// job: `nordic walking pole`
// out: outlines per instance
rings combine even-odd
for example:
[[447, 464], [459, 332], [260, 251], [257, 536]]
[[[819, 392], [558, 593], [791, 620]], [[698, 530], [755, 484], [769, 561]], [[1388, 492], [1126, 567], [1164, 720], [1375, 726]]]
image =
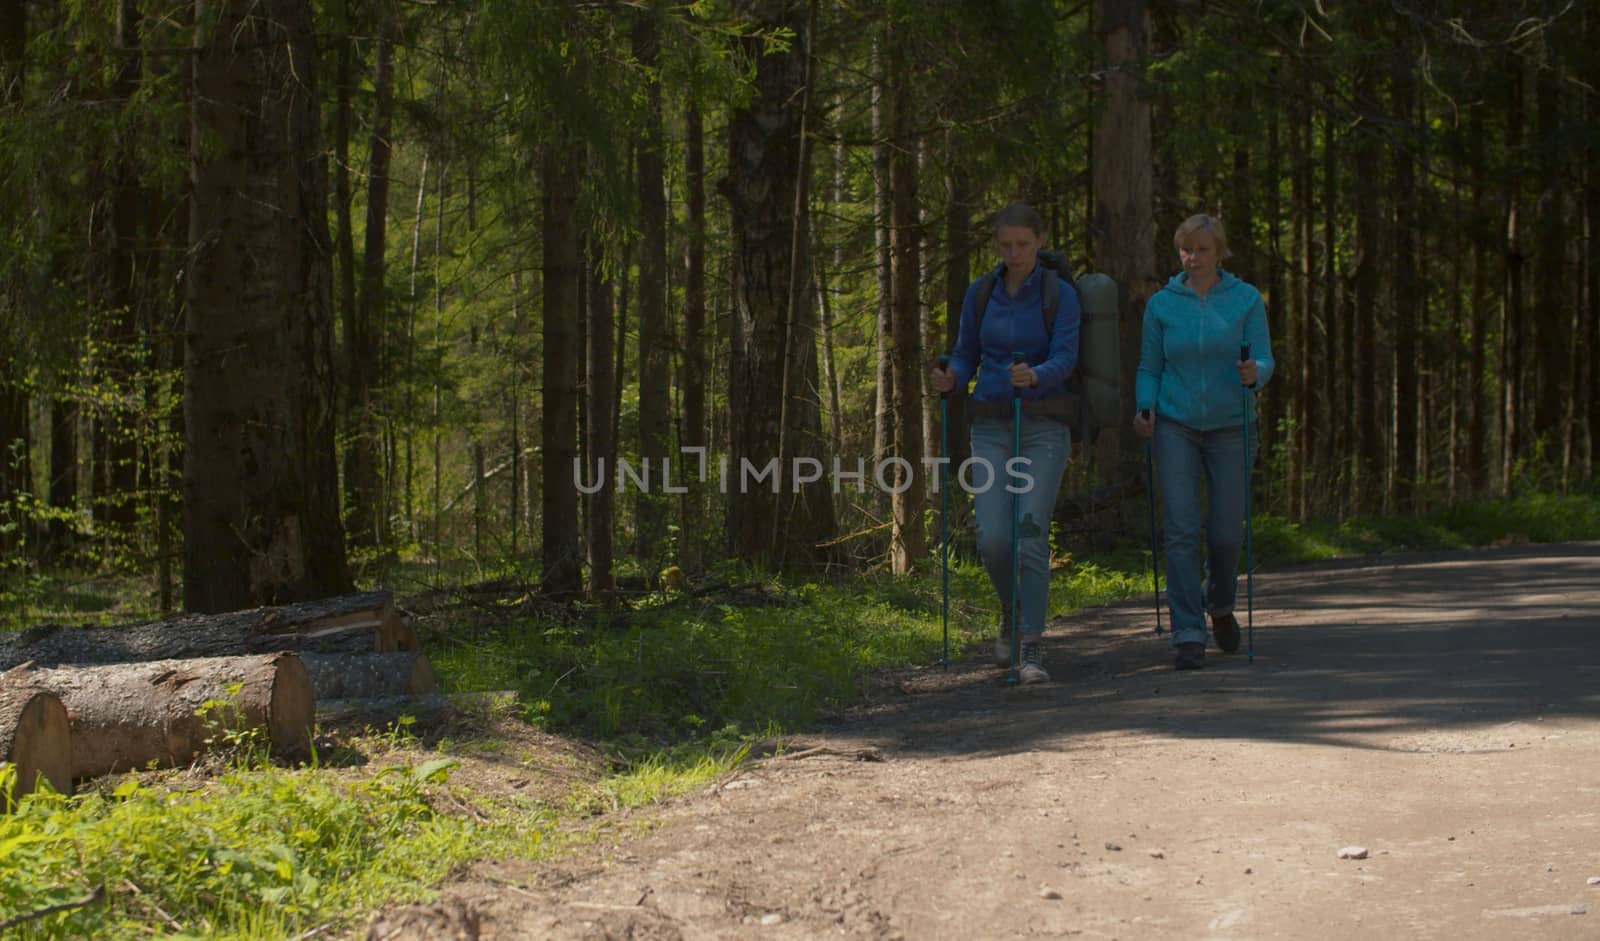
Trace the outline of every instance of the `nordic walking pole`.
[[[1152, 561], [1152, 582], [1155, 605], [1156, 622], [1155, 633], [1158, 637], [1163, 633], [1160, 604], [1156, 510], [1154, 489], [1155, 481], [1153, 473], [1152, 439], [1145, 440], [1145, 452], [1147, 467], [1147, 489], [1149, 509]], [[1149, 408], [1141, 412], [1143, 418], [1148, 422], [1152, 416]]]
[[[1243, 437], [1245, 516], [1245, 562], [1247, 581], [1247, 620], [1248, 630], [1247, 663], [1253, 664], [1253, 578], [1251, 500], [1251, 485], [1249, 413], [1250, 391], [1253, 385], [1242, 385], [1243, 419]], [[1242, 341], [1240, 349], [1240, 363], [1250, 360], [1250, 344]]]
[[[948, 415], [948, 392], [941, 392], [940, 400], [941, 456], [946, 459], [940, 463], [941, 526], [942, 608], [943, 645], [942, 668], [948, 671], [949, 663], [949, 543], [947, 473], [947, 465], [949, 456]], [[949, 371], [950, 355], [940, 355], [938, 360], [941, 371]]]
[[[1012, 535], [1012, 551], [1011, 555], [1012, 573], [1011, 618], [1011, 655], [1007, 681], [1008, 685], [1015, 685], [1019, 682], [1018, 663], [1020, 656], [1020, 612], [1021, 604], [1020, 591], [1021, 583], [1020, 560], [1020, 493], [1013, 492]], [[1021, 423], [1022, 407], [1021, 388], [1013, 384], [1014, 458], [1021, 456]], [[1022, 352], [1012, 352], [1012, 365], [1024, 362]]]

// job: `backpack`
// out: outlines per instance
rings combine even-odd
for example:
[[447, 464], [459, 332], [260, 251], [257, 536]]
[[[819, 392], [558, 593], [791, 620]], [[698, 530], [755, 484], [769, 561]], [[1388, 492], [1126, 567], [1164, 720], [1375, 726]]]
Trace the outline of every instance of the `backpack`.
[[[1064, 385], [1066, 395], [1060, 400], [1046, 399], [1045, 412], [1074, 426], [1079, 440], [1088, 441], [1092, 429], [1112, 427], [1119, 421], [1120, 353], [1117, 330], [1118, 300], [1116, 283], [1105, 274], [1090, 272], [1074, 281], [1067, 257], [1059, 251], [1043, 250], [1037, 256], [1041, 269], [1042, 314], [1046, 336], [1052, 335], [1060, 300], [1062, 281], [1072, 285], [1079, 296], [1081, 315], [1077, 366]], [[988, 302], [1000, 276], [998, 271], [981, 279], [974, 299], [979, 336]]]

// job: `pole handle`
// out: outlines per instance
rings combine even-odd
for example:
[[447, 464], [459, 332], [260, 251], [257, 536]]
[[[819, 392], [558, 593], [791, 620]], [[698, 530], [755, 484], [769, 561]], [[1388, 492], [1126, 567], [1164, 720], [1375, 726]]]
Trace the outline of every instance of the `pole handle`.
[[[943, 354], [937, 357], [938, 365], [941, 371], [948, 371], [951, 360], [951, 356], [947, 354]], [[949, 395], [949, 391], [940, 392], [941, 399], [948, 400]]]
[[[1024, 354], [1021, 352], [1013, 352], [1011, 361], [1013, 366], [1024, 362]], [[1015, 399], [1020, 399], [1022, 394], [1022, 388], [1014, 385], [1013, 388], [1013, 395]]]

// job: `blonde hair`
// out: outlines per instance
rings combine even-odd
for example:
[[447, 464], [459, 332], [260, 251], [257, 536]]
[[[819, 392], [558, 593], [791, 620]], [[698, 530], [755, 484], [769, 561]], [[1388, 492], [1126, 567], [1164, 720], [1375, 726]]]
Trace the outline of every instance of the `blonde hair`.
[[1192, 235], [1203, 234], [1211, 236], [1216, 243], [1218, 262], [1230, 257], [1226, 231], [1220, 219], [1204, 214], [1196, 214], [1191, 216], [1178, 226], [1174, 234], [1174, 248], [1179, 250]]

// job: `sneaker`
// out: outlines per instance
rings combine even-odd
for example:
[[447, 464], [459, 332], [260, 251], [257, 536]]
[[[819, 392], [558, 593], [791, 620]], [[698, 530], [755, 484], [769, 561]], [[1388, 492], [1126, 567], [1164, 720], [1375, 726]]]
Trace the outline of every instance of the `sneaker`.
[[1178, 670], [1189, 670], [1203, 668], [1205, 660], [1205, 645], [1197, 642], [1188, 642], [1177, 645], [1177, 653], [1174, 667]]
[[1026, 685], [1045, 682], [1049, 680], [1049, 676], [1042, 666], [1042, 644], [1038, 642], [1027, 642], [1022, 645], [1021, 654], [1021, 667], [1019, 671], [1019, 679], [1021, 684]]
[[1000, 668], [1008, 668], [1011, 664], [1012, 655], [1010, 614], [1008, 610], [1002, 609], [1000, 614], [999, 631], [993, 647], [995, 665]]
[[1240, 628], [1235, 616], [1231, 613], [1212, 615], [1212, 633], [1218, 647], [1222, 652], [1229, 653], [1236, 652], [1239, 648], [1241, 639]]

